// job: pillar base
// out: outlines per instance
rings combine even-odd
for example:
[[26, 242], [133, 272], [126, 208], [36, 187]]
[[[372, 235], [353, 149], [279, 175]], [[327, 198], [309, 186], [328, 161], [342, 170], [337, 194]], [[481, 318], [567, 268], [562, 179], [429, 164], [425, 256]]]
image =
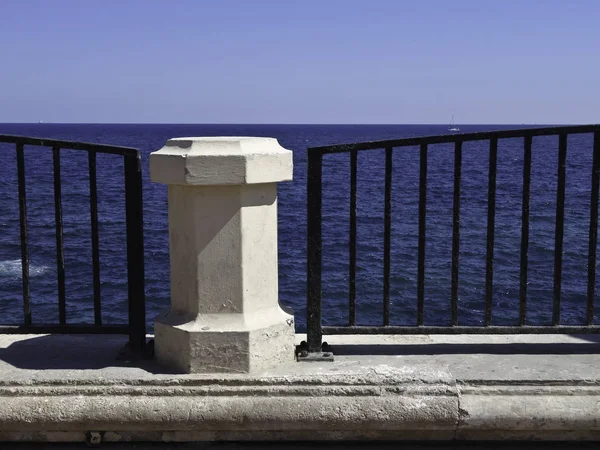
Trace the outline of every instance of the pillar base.
[[275, 309], [260, 311], [248, 316], [241, 314], [203, 314], [193, 317], [169, 310], [158, 316], [155, 322], [155, 358], [160, 363], [184, 373], [259, 373], [295, 361], [295, 342], [294, 317], [279, 308]]

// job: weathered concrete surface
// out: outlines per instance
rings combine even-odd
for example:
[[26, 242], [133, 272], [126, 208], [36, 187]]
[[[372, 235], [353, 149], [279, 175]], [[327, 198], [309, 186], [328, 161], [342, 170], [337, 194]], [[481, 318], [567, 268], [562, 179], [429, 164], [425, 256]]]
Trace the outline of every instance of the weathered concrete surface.
[[254, 137], [228, 137], [189, 137], [169, 139], [161, 150], [150, 155], [150, 169], [152, 181], [169, 185], [202, 185], [206, 186], [258, 184], [292, 180], [292, 152], [282, 148], [276, 138]]
[[188, 373], [256, 373], [294, 361], [294, 316], [279, 306], [277, 246], [277, 182], [291, 180], [293, 168], [292, 152], [281, 147], [276, 139], [241, 137], [172, 138], [161, 150], [150, 154], [150, 176], [152, 181], [168, 184], [171, 308], [157, 317], [155, 324], [155, 343], [156, 359], [164, 365]]
[[0, 336], [0, 441], [83, 441], [94, 432], [105, 441], [148, 440], [163, 441], [364, 439], [600, 439], [600, 357], [595, 337], [547, 336], [496, 337], [418, 336], [411, 337], [375, 336], [332, 337], [327, 339], [337, 357], [334, 363], [292, 363], [258, 374], [170, 374], [154, 362], [135, 363], [117, 362], [114, 358], [125, 341], [119, 336], [5, 336]]

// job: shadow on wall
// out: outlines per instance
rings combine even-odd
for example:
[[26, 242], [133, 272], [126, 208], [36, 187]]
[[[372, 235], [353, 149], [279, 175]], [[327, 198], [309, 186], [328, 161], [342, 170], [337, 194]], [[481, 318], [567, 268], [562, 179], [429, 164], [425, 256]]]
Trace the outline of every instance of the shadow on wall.
[[[349, 449], [364, 450], [376, 449], [381, 450], [396, 450], [400, 447], [404, 450], [511, 450], [522, 447], [531, 450], [570, 450], [574, 448], [583, 449], [598, 449], [598, 442], [547, 442], [519, 441], [499, 442], [486, 441], [482, 442], [475, 441], [465, 442], [456, 441], [450, 442], [426, 442], [404, 441], [401, 445], [397, 442], [381, 441], [373, 442], [359, 441], [333, 441], [321, 442], [317, 441], [295, 442], [286, 441], [282, 442], [271, 441], [247, 442], [226, 442], [157, 443], [153, 442], [102, 443], [102, 448], [113, 450], [181, 450], [185, 449], [204, 450], [345, 450]], [[59, 443], [48, 444], [42, 443], [3, 443], [2, 450], [80, 450], [85, 447], [79, 443], [71, 443], [67, 444]]]
[[[271, 441], [247, 442], [240, 442], [163, 443], [147, 442], [113, 443], [102, 443], [102, 448], [113, 450], [181, 450], [186, 449], [203, 450], [345, 450], [349, 449], [364, 450], [376, 449], [381, 450], [396, 450], [400, 447], [404, 450], [511, 450], [522, 447], [531, 450], [570, 450], [574, 448], [583, 449], [598, 449], [598, 442], [593, 442], [542, 442], [524, 441], [494, 442], [490, 441], [482, 442], [475, 441], [465, 442], [456, 441], [450, 442], [424, 442], [404, 441], [401, 445], [397, 442], [381, 441], [373, 442], [357, 441], [333, 441], [321, 442], [317, 441], [295, 442], [286, 441], [282, 442]], [[85, 447], [79, 443], [66, 444], [58, 443], [49, 444], [41, 443], [3, 443], [3, 450], [80, 450]]]

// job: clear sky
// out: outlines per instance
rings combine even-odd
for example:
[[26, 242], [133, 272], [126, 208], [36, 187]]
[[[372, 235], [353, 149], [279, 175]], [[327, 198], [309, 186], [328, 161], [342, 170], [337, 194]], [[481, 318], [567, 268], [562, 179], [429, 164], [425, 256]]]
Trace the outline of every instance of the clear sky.
[[202, 123], [448, 123], [453, 113], [456, 123], [600, 123], [600, 0], [96, 0], [0, 0], [0, 122], [17, 122]]

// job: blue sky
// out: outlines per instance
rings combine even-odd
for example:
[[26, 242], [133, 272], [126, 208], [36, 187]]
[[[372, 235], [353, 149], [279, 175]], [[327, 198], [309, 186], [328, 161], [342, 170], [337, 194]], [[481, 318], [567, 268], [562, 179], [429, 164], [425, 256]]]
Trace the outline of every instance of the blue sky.
[[0, 122], [21, 122], [198, 123], [447, 123], [454, 113], [456, 123], [600, 123], [600, 0], [362, 0], [168, 0], [0, 0]]

